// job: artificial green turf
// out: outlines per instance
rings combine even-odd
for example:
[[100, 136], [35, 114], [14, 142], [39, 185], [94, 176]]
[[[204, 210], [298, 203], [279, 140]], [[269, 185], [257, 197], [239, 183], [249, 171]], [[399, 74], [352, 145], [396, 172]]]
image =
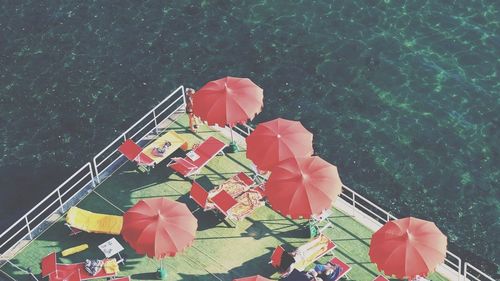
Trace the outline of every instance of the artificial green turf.
[[[168, 280], [227, 280], [258, 274], [278, 280], [278, 274], [268, 263], [272, 251], [278, 244], [285, 244], [296, 247], [307, 241], [307, 231], [302, 220], [295, 221], [282, 216], [266, 206], [259, 209], [248, 218], [240, 222], [234, 227], [228, 226], [211, 212], [195, 211], [199, 226], [193, 246], [174, 257], [163, 259], [169, 275]], [[92, 193], [77, 206], [90, 211], [113, 214], [121, 214], [121, 210], [126, 210], [142, 199], [162, 196], [185, 203], [194, 211], [197, 206], [189, 197], [190, 181], [185, 179], [174, 173], [162, 163], [156, 167], [148, 174], [141, 172], [131, 163], [127, 163], [97, 188], [96, 193]], [[103, 254], [98, 250], [97, 245], [109, 239], [109, 235], [81, 233], [76, 236], [68, 236], [68, 230], [61, 219], [17, 255], [12, 262], [24, 268], [30, 267], [36, 275], [40, 273], [39, 262], [46, 255], [53, 251], [59, 252], [64, 249], [84, 243], [91, 245], [88, 250], [66, 258], [58, 257], [60, 263], [80, 262], [87, 258], [102, 258]], [[336, 209], [332, 218], [333, 228], [328, 228], [325, 233], [338, 245], [333, 253], [353, 268], [348, 275], [351, 280], [372, 280], [378, 273], [374, 264], [370, 263], [368, 254], [371, 231]], [[249, 162], [245, 157], [245, 151], [216, 157], [202, 170], [198, 179], [207, 189], [241, 171], [249, 172]], [[121, 238], [117, 238], [125, 248], [124, 254], [128, 256], [127, 264], [121, 266], [121, 275], [131, 275], [133, 280], [155, 280], [155, 273], [158, 262], [145, 257], [138, 256]], [[189, 141], [191, 145], [213, 135], [228, 142], [223, 136], [205, 126], [201, 126], [197, 135], [186, 131], [187, 117], [182, 115], [170, 128], [182, 133]], [[1, 269], [17, 280], [32, 280], [29, 276], [7, 264]], [[429, 277], [433, 280], [447, 280], [437, 274], [433, 274]], [[329, 254], [318, 261], [323, 263], [332, 258]], [[100, 196], [104, 197], [118, 208], [112, 206]]]

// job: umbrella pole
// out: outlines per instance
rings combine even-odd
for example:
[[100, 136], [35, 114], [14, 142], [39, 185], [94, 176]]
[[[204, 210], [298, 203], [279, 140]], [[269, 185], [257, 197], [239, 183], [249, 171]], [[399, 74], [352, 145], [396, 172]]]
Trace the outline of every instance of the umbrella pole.
[[160, 259], [160, 266], [158, 270], [157, 269], [158, 278], [161, 280], [166, 280], [168, 275], [167, 276], [167, 272], [163, 267], [162, 260], [164, 259]]
[[230, 129], [231, 140], [230, 145], [230, 150], [231, 152], [235, 152], [239, 151], [238, 147], [235, 141], [234, 142], [233, 131], [232, 127], [229, 127]]

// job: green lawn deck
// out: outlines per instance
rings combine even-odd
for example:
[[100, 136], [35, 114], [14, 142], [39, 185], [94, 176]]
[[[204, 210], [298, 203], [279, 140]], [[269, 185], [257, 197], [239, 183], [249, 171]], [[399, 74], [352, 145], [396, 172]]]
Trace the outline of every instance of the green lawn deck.
[[[199, 226], [193, 246], [174, 257], [164, 259], [163, 265], [168, 269], [168, 280], [226, 280], [259, 274], [274, 279], [278, 279], [278, 274], [268, 263], [272, 251], [278, 244], [288, 244], [296, 247], [308, 240], [303, 220], [294, 221], [282, 216], [266, 206], [259, 209], [247, 219], [240, 222], [234, 227], [229, 227], [210, 212], [195, 211]], [[77, 206], [92, 211], [120, 215], [141, 199], [164, 196], [187, 204], [191, 210], [196, 210], [196, 205], [189, 197], [190, 182], [174, 173], [166, 165], [167, 159], [147, 174], [138, 171], [133, 163], [128, 163], [122, 167]], [[63, 259], [58, 253], [59, 263], [80, 262], [87, 258], [103, 258], [103, 255], [96, 246], [112, 237], [108, 235], [81, 233], [75, 236], [69, 236], [64, 221], [60, 220], [20, 252], [11, 262], [25, 268], [30, 267], [38, 277], [40, 272], [39, 261], [52, 251], [59, 252], [64, 249], [84, 243], [89, 244], [90, 249]], [[332, 253], [353, 267], [349, 274], [350, 280], [369, 281], [379, 274], [375, 265], [370, 263], [368, 254], [371, 231], [342, 212], [336, 210], [332, 219], [333, 227], [324, 232], [338, 245]], [[249, 166], [250, 162], [245, 158], [245, 151], [216, 157], [201, 171], [200, 182], [209, 188], [208, 181], [215, 185], [240, 171], [250, 172]], [[154, 272], [159, 262], [137, 255], [120, 237], [116, 237], [125, 248], [124, 252], [128, 257], [127, 263], [121, 266], [120, 276], [131, 275], [133, 280], [156, 280]], [[186, 129], [187, 117], [183, 116], [169, 128], [180, 132], [190, 139], [190, 143], [199, 142], [211, 135], [224, 139], [222, 135], [202, 125], [198, 134], [191, 134]], [[33, 280], [28, 276], [7, 263], [0, 269], [17, 280]], [[447, 280], [437, 274], [431, 274], [430, 280]], [[331, 258], [330, 254], [319, 261], [324, 263]]]

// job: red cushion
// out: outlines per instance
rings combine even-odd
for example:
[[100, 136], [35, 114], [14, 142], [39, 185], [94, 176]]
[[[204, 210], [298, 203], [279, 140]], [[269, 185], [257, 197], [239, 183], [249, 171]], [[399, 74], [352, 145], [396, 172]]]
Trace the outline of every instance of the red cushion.
[[142, 149], [141, 147], [136, 144], [133, 140], [129, 139], [128, 139], [117, 149], [124, 155], [125, 155], [128, 160], [132, 161], [141, 153]]
[[279, 267], [280, 263], [281, 263], [281, 259], [282, 255], [284, 252], [284, 248], [280, 245], [281, 246], [277, 246], [275, 250], [273, 252], [271, 257], [271, 261], [270, 262], [273, 267]]
[[53, 252], [42, 259], [41, 265], [42, 271], [42, 277], [45, 277], [52, 273], [56, 272], [57, 266], [56, 258], [56, 254], [57, 253]]
[[231, 208], [238, 203], [231, 195], [224, 190], [221, 190], [221, 191], [211, 198], [211, 200], [220, 211], [225, 215], [227, 215], [227, 211]]
[[190, 193], [190, 196], [200, 207], [205, 208], [206, 206], [208, 196], [208, 192], [204, 189], [203, 188], [200, 184], [195, 181], [193, 181]]
[[245, 183], [248, 187], [248, 185], [252, 185], [254, 182], [252, 178], [251, 178], [243, 172], [241, 172], [236, 175], [243, 183]]

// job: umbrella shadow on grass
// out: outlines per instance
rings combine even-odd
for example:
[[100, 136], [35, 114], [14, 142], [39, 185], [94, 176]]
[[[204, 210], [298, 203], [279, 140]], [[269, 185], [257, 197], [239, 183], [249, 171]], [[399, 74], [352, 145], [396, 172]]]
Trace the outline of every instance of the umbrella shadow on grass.
[[248, 277], [249, 276], [260, 275], [264, 277], [269, 277], [277, 271], [268, 263], [271, 253], [271, 252], [274, 249], [268, 248], [269, 252], [267, 252], [259, 256], [246, 261], [238, 267], [230, 269], [225, 273], [211, 273], [207, 271], [207, 273], [203, 275], [193, 275], [189, 274], [179, 273], [179, 276], [181, 276], [181, 280], [232, 280], [238, 278]]
[[131, 275], [131, 279], [134, 280], [157, 280], [159, 279], [156, 272], [150, 272], [146, 273], [142, 273]]

